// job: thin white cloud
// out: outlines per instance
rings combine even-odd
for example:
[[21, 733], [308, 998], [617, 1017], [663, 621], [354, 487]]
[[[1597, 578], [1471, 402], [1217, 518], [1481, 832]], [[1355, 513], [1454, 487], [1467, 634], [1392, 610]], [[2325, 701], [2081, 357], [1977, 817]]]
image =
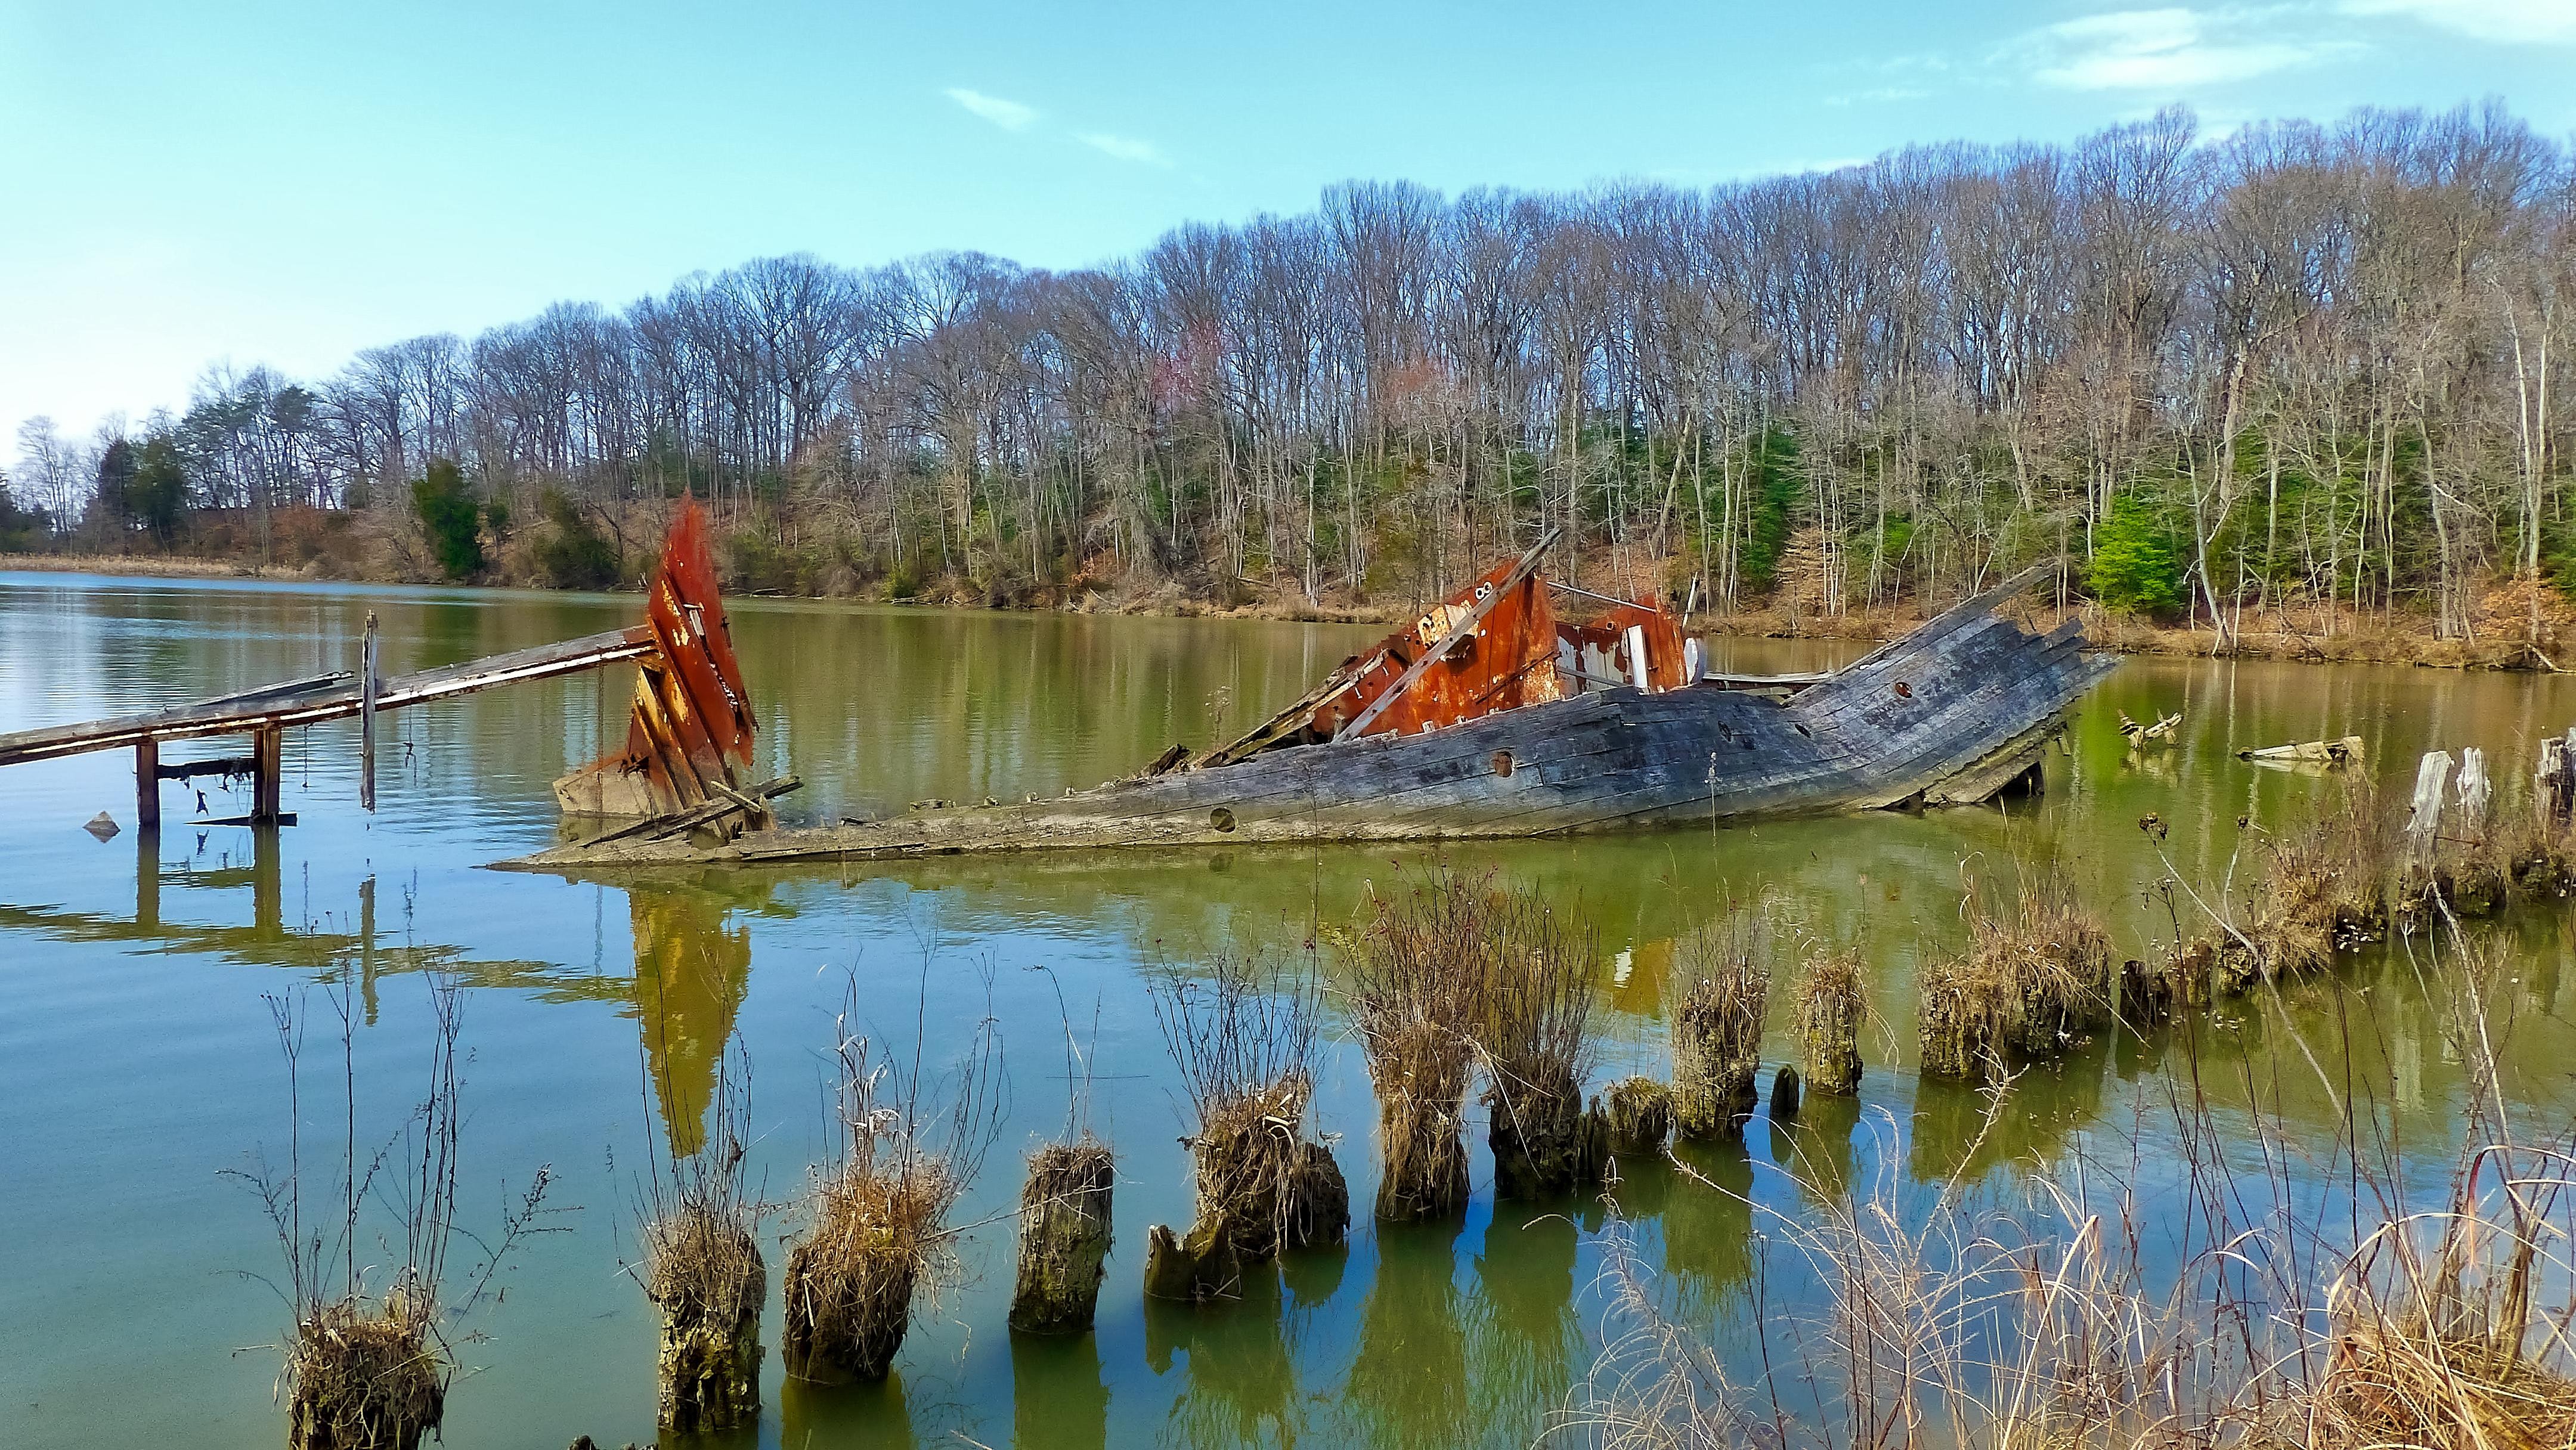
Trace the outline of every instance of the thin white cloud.
[[943, 94], [974, 115], [1006, 130], [1023, 131], [1038, 119], [1038, 111], [1027, 105], [964, 88], [949, 88]]
[[2199, 10], [2171, 7], [2104, 13], [2053, 24], [2025, 34], [2006, 49], [2022, 59], [2033, 79], [2045, 85], [2072, 90], [2177, 90], [2241, 81], [2311, 65], [2358, 48], [2352, 41], [2293, 37], [2276, 26], [2283, 11]]
[[2345, 0], [2340, 9], [2349, 14], [2372, 16], [2399, 15], [2479, 40], [2511, 44], [2576, 44], [2576, 0]]
[[1120, 160], [1168, 168], [1172, 164], [1156, 146], [1148, 142], [1104, 132], [1085, 132], [1076, 137], [1084, 144]]

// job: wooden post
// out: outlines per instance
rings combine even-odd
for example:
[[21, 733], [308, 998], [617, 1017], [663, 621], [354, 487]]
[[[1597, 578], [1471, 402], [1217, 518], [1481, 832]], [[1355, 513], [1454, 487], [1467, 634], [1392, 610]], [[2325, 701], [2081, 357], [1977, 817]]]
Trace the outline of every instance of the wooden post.
[[2564, 739], [2553, 737], [2542, 741], [2533, 781], [2534, 797], [2541, 804], [2542, 819], [2553, 827], [2563, 825], [2567, 817], [2567, 802], [2562, 781], [2565, 769], [2566, 751]]
[[136, 818], [138, 830], [147, 833], [157, 831], [160, 823], [160, 800], [157, 738], [146, 738], [135, 744], [136, 800]]
[[2565, 737], [2544, 742], [2541, 769], [2544, 793], [2549, 804], [2549, 820], [2558, 831], [2566, 830], [2576, 809], [2576, 728], [2570, 728]]
[[375, 736], [376, 702], [380, 687], [378, 618], [371, 609], [366, 616], [360, 680], [360, 704], [361, 766], [360, 794], [362, 807], [371, 813], [376, 809], [375, 776]]
[[282, 727], [268, 726], [254, 731], [253, 805], [250, 822], [255, 826], [273, 826], [279, 823], [282, 801]]
[[2443, 805], [2444, 790], [2450, 775], [2452, 761], [2448, 752], [2436, 750], [2425, 754], [2421, 759], [2409, 817], [2404, 832], [2409, 859], [2416, 865], [2429, 867], [2433, 859]]
[[2463, 751], [2456, 783], [2456, 796], [2460, 818], [2455, 827], [2457, 833], [2482, 843], [2485, 838], [2492, 791], [2485, 772], [2482, 748], [2466, 747]]
[[273, 941], [282, 939], [284, 934], [280, 834], [275, 828], [254, 828], [251, 833], [253, 857], [252, 872], [253, 929], [261, 938]]

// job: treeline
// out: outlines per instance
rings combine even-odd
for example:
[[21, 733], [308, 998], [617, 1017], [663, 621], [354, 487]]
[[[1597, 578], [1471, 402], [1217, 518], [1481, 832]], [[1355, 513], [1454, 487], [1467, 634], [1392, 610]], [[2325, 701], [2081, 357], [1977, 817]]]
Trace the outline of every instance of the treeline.
[[1167, 582], [1206, 596], [1421, 597], [1557, 527], [1562, 571], [1750, 609], [1793, 580], [1814, 614], [1943, 601], [2024, 562], [2066, 560], [2070, 585], [2119, 608], [2250, 629], [2263, 614], [2420, 610], [2455, 637], [2497, 578], [2576, 576], [2565, 498], [2567, 367], [2576, 315], [2576, 169], [2568, 152], [2493, 104], [2442, 115], [2364, 110], [2336, 124], [2270, 123], [2204, 141], [2180, 109], [2062, 146], [1923, 145], [1853, 168], [1684, 190], [1628, 182], [1565, 195], [1346, 183], [1307, 214], [1178, 228], [1141, 255], [1098, 269], [1049, 273], [966, 252], [854, 271], [801, 256], [755, 261], [613, 311], [571, 302], [470, 339], [430, 335], [362, 352], [335, 377], [299, 384], [261, 370], [211, 375], [186, 415], [81, 449], [32, 424], [22, 438], [16, 505], [96, 547], [294, 508], [366, 512], [419, 533], [435, 493], [494, 545], [530, 531], [598, 566], [638, 568], [668, 499], [688, 490], [715, 503], [739, 575], [781, 588], [1018, 596], [1086, 581]]

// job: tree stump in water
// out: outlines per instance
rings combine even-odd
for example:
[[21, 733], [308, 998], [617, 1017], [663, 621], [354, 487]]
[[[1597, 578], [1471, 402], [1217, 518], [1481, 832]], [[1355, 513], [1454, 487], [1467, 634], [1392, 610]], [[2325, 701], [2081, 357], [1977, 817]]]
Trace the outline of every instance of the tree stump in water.
[[1497, 1089], [1489, 1099], [1489, 1140], [1494, 1157], [1498, 1198], [1540, 1198], [1567, 1191], [1597, 1179], [1604, 1156], [1605, 1122], [1601, 1114], [1585, 1112], [1579, 1087], [1568, 1074], [1557, 1082], [1521, 1085], [1516, 1094]]
[[1114, 1160], [1108, 1146], [1087, 1138], [1075, 1144], [1050, 1144], [1033, 1156], [1021, 1199], [1016, 1284], [1009, 1322], [1014, 1330], [1039, 1334], [1078, 1333], [1092, 1326], [1105, 1258], [1111, 1249]]
[[1672, 1098], [1665, 1085], [1642, 1075], [1632, 1075], [1613, 1084], [1603, 1096], [1601, 1109], [1606, 1150], [1613, 1155], [1658, 1155], [1672, 1128]]
[[1168, 1226], [1157, 1224], [1150, 1227], [1143, 1288], [1147, 1297], [1182, 1302], [1203, 1302], [1216, 1298], [1237, 1296], [1243, 1271], [1226, 1215], [1220, 1212], [1201, 1215], [1185, 1238], [1176, 1236]]
[[1742, 1125], [1759, 1103], [1755, 1080], [1759, 1060], [1738, 1054], [1727, 1040], [1734, 1034], [1692, 1029], [1701, 1025], [1686, 1018], [1676, 1022], [1672, 1045], [1674, 1077], [1671, 1093], [1675, 1132], [1682, 1137], [1700, 1139], [1739, 1137]]
[[1797, 1117], [1801, 1101], [1801, 1079], [1796, 1067], [1783, 1064], [1775, 1075], [1769, 1107], [1769, 1116], [1774, 1123], [1792, 1122]]
[[314, 1311], [298, 1325], [298, 1343], [292, 1364], [288, 1443], [291, 1450], [416, 1450], [426, 1432], [438, 1428], [442, 1419], [446, 1371], [428, 1342], [424, 1327], [401, 1313], [363, 1314], [353, 1302]]
[[1469, 1079], [1465, 1048], [1437, 1023], [1423, 1022], [1410, 1025], [1371, 1047], [1370, 1073], [1379, 1098], [1382, 1171], [1374, 1215], [1388, 1222], [1415, 1222], [1444, 1217], [1463, 1208], [1470, 1193], [1469, 1169], [1463, 1138], [1463, 1109]]
[[885, 1379], [906, 1334], [917, 1269], [914, 1255], [894, 1248], [850, 1250], [809, 1240], [792, 1250], [783, 1284], [784, 1320], [782, 1354], [787, 1373], [798, 1380], [826, 1385]]
[[759, 1415], [760, 1309], [767, 1279], [763, 1268], [740, 1299], [729, 1305], [679, 1306], [665, 1303], [657, 1359], [659, 1389], [658, 1422], [665, 1430], [700, 1433], [754, 1423]]

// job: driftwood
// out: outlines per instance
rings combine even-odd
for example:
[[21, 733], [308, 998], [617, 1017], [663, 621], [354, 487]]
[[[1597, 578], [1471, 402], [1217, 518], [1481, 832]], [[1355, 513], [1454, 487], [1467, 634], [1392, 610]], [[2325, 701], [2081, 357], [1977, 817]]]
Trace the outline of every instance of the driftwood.
[[2341, 738], [2243, 750], [2239, 752], [2239, 758], [2260, 763], [2302, 762], [2341, 766], [2362, 760], [2366, 754], [2362, 736], [2348, 736]]
[[2119, 730], [2132, 747], [2154, 744], [2170, 744], [2183, 718], [2180, 713], [2163, 714], [2152, 724], [2139, 722], [2121, 712]]
[[759, 830], [717, 845], [633, 838], [554, 848], [504, 866], [589, 871], [642, 865], [875, 860], [965, 853], [1549, 835], [1981, 800], [2026, 779], [2072, 704], [2113, 665], [2089, 654], [2074, 622], [2038, 636], [1999, 612], [2037, 572], [1976, 597], [1782, 703], [1714, 686], [1591, 691], [1430, 731], [1264, 751], [1237, 764], [1190, 769], [1025, 804], [919, 812], [883, 821], [794, 830]]

